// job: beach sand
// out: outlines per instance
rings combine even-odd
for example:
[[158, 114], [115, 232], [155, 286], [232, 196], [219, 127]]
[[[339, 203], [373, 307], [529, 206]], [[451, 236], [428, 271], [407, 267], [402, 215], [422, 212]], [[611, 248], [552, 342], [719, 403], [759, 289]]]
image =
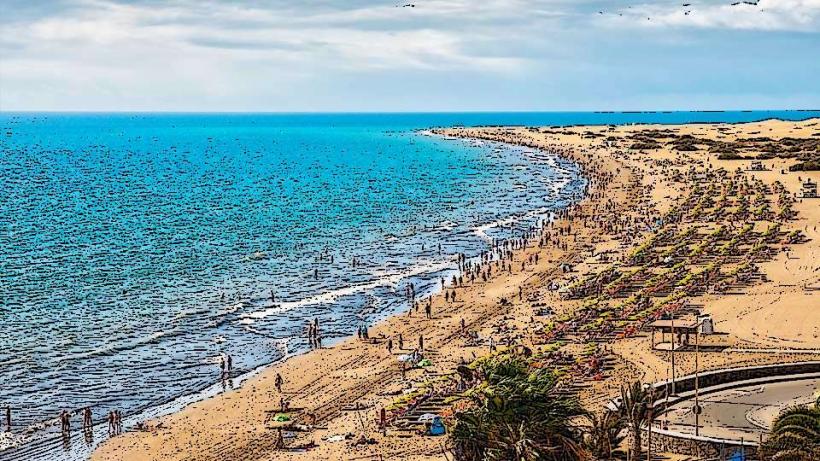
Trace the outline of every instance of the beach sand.
[[[394, 350], [388, 353], [384, 339], [368, 342], [351, 339], [330, 348], [313, 351], [270, 367], [238, 388], [192, 405], [175, 414], [146, 423], [146, 430], [126, 433], [101, 444], [92, 460], [263, 460], [444, 459], [445, 437], [425, 437], [389, 428], [384, 435], [376, 429], [380, 410], [393, 404], [401, 392], [437, 384], [441, 377], [451, 375], [459, 363], [490, 353], [488, 345], [470, 346], [461, 331], [461, 320], [481, 337], [506, 338], [537, 349], [536, 331], [543, 319], [533, 319], [535, 302], [550, 306], [557, 315], [572, 315], [582, 303], [565, 300], [545, 287], [552, 281], [566, 283], [567, 278], [602, 269], [601, 252], [610, 251], [610, 259], [621, 257], [641, 242], [628, 245], [592, 222], [587, 225], [575, 220], [570, 235], [560, 239], [568, 248], [530, 246], [516, 252], [511, 274], [495, 270], [492, 279], [456, 288], [457, 302], [446, 302], [441, 294], [433, 299], [433, 320], [424, 319], [423, 308], [411, 315], [399, 314], [371, 328], [370, 338], [393, 338]], [[591, 180], [588, 197], [582, 201], [575, 213], [593, 212], [606, 205], [611, 216], [643, 216], [663, 213], [680, 203], [689, 191], [687, 185], [673, 179], [674, 172], [720, 166], [729, 171], [748, 167], [749, 161], [721, 161], [705, 150], [683, 154], [665, 146], [648, 150], [628, 150], [628, 136], [649, 130], [670, 130], [675, 133], [727, 140], [763, 132], [770, 137], [809, 137], [820, 132], [816, 120], [797, 122], [769, 121], [739, 125], [713, 124], [666, 126], [579, 127], [543, 129], [521, 128], [472, 128], [440, 130], [439, 134], [502, 141], [550, 150], [581, 164]], [[817, 309], [820, 284], [820, 236], [815, 226], [820, 222], [820, 199], [796, 200], [797, 219], [785, 223], [784, 230], [800, 229], [809, 240], [776, 254], [772, 260], [759, 264], [767, 279], [727, 294], [708, 293], [689, 299], [713, 317], [718, 335], [703, 337], [704, 345], [721, 346], [701, 354], [700, 369], [757, 363], [820, 359], [820, 313]], [[579, 392], [583, 405], [594, 411], [617, 393], [622, 382], [638, 379], [648, 382], [666, 378], [668, 370], [668, 353], [650, 350], [650, 335], [643, 333], [633, 337], [609, 340], [612, 368], [603, 380], [590, 382]], [[285, 443], [291, 449], [277, 450], [278, 430], [265, 420], [277, 411], [282, 397], [302, 412], [298, 422], [311, 427]], [[770, 171], [746, 172], [769, 184], [780, 181], [791, 194], [800, 190], [800, 177], [820, 181], [820, 172], [779, 173], [795, 160], [773, 159], [763, 161]], [[433, 366], [408, 371], [403, 379], [398, 355], [411, 352], [423, 334], [426, 354]], [[347, 433], [372, 437], [376, 443], [354, 446], [350, 440], [332, 441]], [[691, 354], [678, 354], [678, 373], [682, 375], [695, 370]], [[284, 378], [283, 397], [273, 385], [278, 373]], [[404, 337], [405, 351], [395, 350], [397, 334]], [[572, 275], [561, 272], [560, 263], [573, 265]], [[538, 261], [521, 267], [537, 251]], [[310, 446], [307, 450], [292, 449], [301, 445]]]

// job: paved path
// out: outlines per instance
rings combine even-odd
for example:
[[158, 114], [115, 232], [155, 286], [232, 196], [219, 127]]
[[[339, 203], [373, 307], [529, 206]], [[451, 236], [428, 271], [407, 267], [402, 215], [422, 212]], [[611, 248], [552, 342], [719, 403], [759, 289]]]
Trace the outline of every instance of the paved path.
[[[723, 391], [708, 395], [701, 400], [702, 413], [700, 419], [700, 436], [738, 440], [742, 437], [747, 440], [758, 441], [761, 435], [766, 434], [772, 422], [782, 409], [797, 404], [806, 404], [814, 402], [816, 393], [820, 390], [820, 379], [806, 379], [797, 381], [756, 385]], [[667, 414], [669, 425], [669, 430], [687, 434], [694, 434], [695, 417], [692, 411], [694, 400], [688, 400], [672, 408]], [[665, 416], [661, 416], [657, 421], [662, 423]]]

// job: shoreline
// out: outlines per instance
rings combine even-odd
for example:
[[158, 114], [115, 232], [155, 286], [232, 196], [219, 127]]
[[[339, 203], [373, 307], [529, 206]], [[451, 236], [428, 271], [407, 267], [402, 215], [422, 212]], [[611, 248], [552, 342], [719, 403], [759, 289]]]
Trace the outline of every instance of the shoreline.
[[[280, 302], [266, 311], [255, 311], [242, 314], [239, 318], [239, 322], [267, 317], [271, 308], [279, 312], [297, 308], [303, 305], [332, 304], [338, 297], [346, 294], [364, 292], [380, 286], [396, 286], [405, 280], [420, 277], [431, 282], [432, 289], [418, 293], [421, 298], [440, 296], [442, 289], [438, 284], [439, 277], [443, 275], [446, 280], [458, 272], [458, 265], [453, 254], [445, 260], [438, 262], [419, 262], [397, 273], [384, 275], [375, 280], [359, 285], [336, 288], [301, 300]], [[123, 424], [126, 432], [136, 430], [138, 423], [161, 419], [183, 411], [191, 405], [211, 399], [227, 392], [241, 389], [248, 381], [272, 368], [294, 358], [310, 354], [314, 349], [306, 348], [290, 352], [271, 362], [261, 364], [232, 378], [232, 384], [226, 389], [225, 383], [218, 381], [160, 403], [148, 405], [136, 412], [124, 415]], [[490, 229], [504, 228], [534, 219], [543, 220], [563, 209], [548, 205], [473, 226], [463, 232], [479, 235], [486, 244], [480, 253], [466, 258], [477, 261], [482, 253], [492, 248], [493, 237], [478, 234]], [[48, 427], [55, 425], [46, 423], [46, 428], [38, 437], [0, 449], [0, 454], [5, 454], [13, 459], [21, 459], [31, 456], [32, 448], [38, 457], [47, 456], [50, 450], [58, 450], [61, 442], [60, 432]], [[567, 172], [559, 165], [532, 158], [518, 144], [490, 141], [481, 141], [490, 145], [483, 147], [494, 150], [501, 149], [514, 152], [531, 165], [543, 164], [551, 170], [571, 175], [555, 192], [561, 197], [561, 191], [573, 181], [581, 180], [586, 183], [582, 169], [576, 162], [569, 161], [577, 171]], [[89, 443], [81, 441], [79, 435], [70, 442], [72, 456], [87, 457], [107, 441], [106, 422], [101, 420], [92, 426], [93, 442]], [[413, 307], [402, 302], [398, 306], [379, 313], [374, 320], [374, 327], [390, 318], [401, 316]], [[352, 331], [349, 335], [334, 338], [325, 345], [324, 349], [331, 349], [354, 339]], [[415, 134], [466, 143], [465, 139], [434, 134], [432, 130], [418, 130]], [[575, 191], [560, 200], [569, 202], [569, 207], [578, 201], [578, 192]], [[554, 153], [543, 152], [560, 160], [570, 161]]]
[[[357, 341], [352, 336], [346, 339], [341, 339], [331, 347], [318, 350], [310, 350], [303, 353], [293, 355], [287, 360], [277, 362], [261, 367], [263, 369], [257, 378], [260, 378], [267, 373], [273, 373], [276, 369], [287, 366], [289, 362], [303, 360], [308, 361], [314, 356], [324, 353], [332, 353], [336, 348], [343, 349], [348, 348]], [[523, 146], [519, 144], [500, 142], [496, 141], [484, 140], [480, 142], [492, 142], [496, 144], [510, 144], [514, 146], [538, 150], [548, 154], [557, 156], [566, 161], [568, 161], [579, 167], [579, 175], [586, 180], [588, 190], [590, 187], [591, 179], [585, 175], [586, 173], [584, 165], [575, 158], [562, 155], [562, 153], [546, 150], [533, 146]], [[117, 437], [104, 443], [94, 454], [93, 459], [110, 459], [107, 457], [119, 451], [119, 449], [105, 449], [106, 445], [117, 441]], [[400, 321], [406, 311], [395, 313], [382, 320], [373, 326], [372, 330], [381, 330], [386, 328], [386, 323]], [[203, 401], [197, 402], [183, 409], [180, 413], [185, 411], [198, 403], [206, 403], [210, 400], [217, 398], [225, 394], [219, 394]], [[582, 194], [580, 201], [576, 199], [568, 208], [579, 205], [577, 203], [586, 201], [588, 197]], [[492, 222], [478, 227], [491, 226], [495, 226], [497, 223], [511, 219], [509, 217], [502, 220]], [[439, 302], [441, 289], [439, 288], [432, 294]], [[239, 387], [230, 392], [241, 392], [243, 388]], [[253, 385], [253, 382], [245, 382], [245, 386]], [[435, 133], [436, 136], [446, 136], [439, 133]], [[456, 136], [451, 139], [465, 139]], [[534, 210], [526, 214], [528, 214], [539, 210]], [[115, 454], [112, 459], [117, 459]], [[488, 245], [489, 250], [492, 245]], [[272, 376], [266, 376], [270, 379]], [[168, 416], [176, 416], [173, 414]]]
[[[126, 449], [136, 450], [144, 455], [137, 459], [182, 459], [183, 454], [178, 452], [174, 453], [173, 445], [179, 447], [178, 443], [182, 440], [186, 440], [188, 444], [195, 443], [191, 449], [195, 452], [203, 454], [210, 453], [214, 453], [212, 448], [208, 448], [208, 444], [199, 439], [196, 434], [186, 433], [184, 429], [177, 429], [169, 430], [176, 435], [169, 439], [170, 434], [163, 427], [159, 427], [148, 433], [130, 434], [126, 435], [133, 440], [127, 441], [122, 440], [122, 438], [114, 439], [103, 445], [95, 454], [93, 459], [120, 459], [117, 454], [124, 453]], [[246, 418], [229, 422], [222, 420], [220, 427], [225, 427], [226, 424], [235, 430], [239, 430], [244, 427], [244, 430], [253, 435], [249, 437], [242, 436], [244, 442], [241, 441], [237, 444], [233, 444], [230, 452], [236, 454], [237, 459], [268, 459], [256, 456], [270, 451], [271, 447], [270, 443], [262, 442], [258, 439], [264, 435], [267, 431], [262, 426], [262, 429], [249, 427], [247, 423], [250, 423], [253, 427], [253, 421], [259, 421], [258, 416], [254, 419], [248, 420], [248, 418], [260, 414], [245, 406], [241, 410], [236, 416], [242, 416]], [[340, 357], [329, 357], [334, 354], [336, 356], [341, 355], [347, 356], [351, 355], [342, 353], [358, 349], [364, 349], [361, 344], [357, 344], [354, 340], [346, 340], [341, 342], [332, 349], [324, 349], [319, 351], [315, 351], [290, 359], [297, 365], [295, 369], [299, 370], [298, 365], [304, 365], [307, 367], [316, 367], [316, 361], [328, 360]], [[193, 405], [181, 413], [189, 413], [185, 415], [178, 414], [173, 417], [168, 418], [171, 425], [179, 423], [183, 426], [183, 422], [188, 421], [191, 417], [200, 422], [207, 421], [202, 418], [218, 407], [224, 407], [228, 403], [224, 402], [220, 403], [210, 402], [210, 404], [204, 404], [199, 408], [193, 408], [199, 405]], [[608, 168], [610, 172], [620, 171], [619, 162], [612, 158], [608, 159], [608, 162], [597, 163], [600, 158], [585, 158], [580, 152], [574, 151], [566, 151], [561, 154], [568, 154], [569, 158], [583, 167]], [[355, 368], [360, 372], [372, 375], [375, 373], [376, 377], [387, 379], [392, 375], [394, 378], [398, 370], [393, 369], [380, 372], [376, 370], [384, 368], [380, 366], [376, 366], [377, 363], [385, 364], [384, 358], [372, 353], [372, 351], [357, 351], [361, 353], [361, 357], [378, 360], [363, 368], [359, 367]], [[647, 355], [641, 351], [644, 349], [635, 349], [636, 344], [646, 344], [640, 340], [625, 340], [618, 344], [617, 352], [629, 362], [635, 363], [635, 359], [630, 360], [629, 354], [626, 353], [628, 349], [633, 349], [633, 352], [638, 353], [638, 357], [646, 359]], [[342, 401], [328, 402], [332, 408], [323, 408], [326, 412], [330, 410], [329, 416], [325, 416], [322, 421], [336, 422], [338, 420], [345, 419], [343, 414], [333, 409], [340, 410], [344, 405]], [[488, 294], [492, 294], [497, 295], [505, 293], [505, 288], [498, 286], [498, 280], [494, 280], [483, 286], [478, 291], [480, 297], [486, 298]], [[533, 277], [542, 278], [539, 274], [549, 273], [550, 271], [543, 272], [545, 268], [535, 268], [530, 276], [521, 277], [528, 274], [514, 274], [519, 277], [513, 277], [513, 286], [517, 283], [520, 287]], [[270, 386], [270, 379], [266, 380], [264, 376], [259, 376], [258, 382], [246, 383], [255, 389], [245, 389], [244, 397], [247, 397], [264, 392], [256, 387], [258, 386]], [[373, 328], [381, 334], [386, 330], [396, 327], [395, 323], [402, 323], [397, 314], [387, 319], [386, 319]], [[660, 374], [657, 369], [653, 372], [652, 369], [657, 366], [654, 362], [650, 361], [644, 364], [644, 369], [643, 373], [646, 378], [651, 377], [647, 373], [654, 373], [656, 379]], [[504, 310], [496, 308], [496, 312], [482, 312], [487, 316], [483, 320], [484, 324], [504, 314]], [[364, 393], [360, 394], [359, 398], [365, 397], [374, 401], [381, 401], [377, 396], [373, 395], [373, 389], [365, 389]], [[628, 180], [636, 180], [637, 184], [641, 184], [645, 178], [639, 178], [641, 175], [631, 168], [625, 168], [631, 171], [632, 177]], [[598, 185], [594, 183], [593, 178], [584, 171], [584, 175], [589, 179], [589, 191], [602, 192], [596, 190]], [[767, 360], [789, 359], [787, 354], [784, 355], [772, 354], [766, 357]], [[753, 360], [746, 358], [741, 354], [737, 356], [733, 356], [732, 363], [743, 363], [744, 360]], [[444, 311], [450, 314], [468, 314], [462, 309], [452, 309]], [[593, 200], [586, 197], [578, 206], [590, 205]], [[534, 148], [540, 148], [537, 146], [522, 140], [521, 145]], [[222, 437], [230, 435], [219, 431], [208, 433], [212, 436], [216, 434]], [[742, 128], [747, 128], [751, 125], [764, 125], [769, 122], [759, 122], [754, 124], [744, 124]], [[317, 449], [317, 458], [320, 452], [326, 453], [333, 453], [333, 449], [327, 448], [324, 451]], [[294, 369], [294, 363], [291, 363], [289, 368], [287, 363], [282, 363], [280, 367]], [[462, 132], [476, 131], [482, 129], [464, 129]], [[332, 363], [330, 372], [337, 373], [341, 370], [332, 368]], [[350, 377], [352, 381], [361, 380], [361, 377]], [[392, 442], [385, 440], [379, 441], [388, 444]], [[690, 366], [690, 364], [683, 363], [682, 367]], [[719, 126], [725, 124], [713, 124], [712, 127]], [[620, 185], [624, 186], [628, 183], [626, 180]], [[326, 447], [328, 443], [323, 443], [320, 447]], [[440, 299], [436, 299], [436, 304], [439, 304]], [[693, 125], [696, 129], [701, 125]], [[343, 420], [338, 423], [343, 426]], [[627, 166], [621, 162], [620, 166]], [[312, 356], [317, 358], [311, 361]], [[311, 382], [307, 384], [308, 387], [313, 383]], [[219, 398], [208, 399], [212, 401]], [[585, 166], [585, 161], [590, 163]], [[559, 128], [563, 131], [567, 128]], [[448, 347], [445, 343], [442, 347]], [[642, 129], [647, 127], [636, 127]], [[333, 353], [338, 351], [338, 355]], [[268, 398], [266, 401], [271, 402]], [[656, 125], [661, 127], [664, 125]], [[628, 188], [624, 187], [624, 191]], [[625, 203], [621, 205], [629, 205]], [[566, 256], [570, 256], [569, 252]], [[580, 255], [576, 253], [576, 257]], [[320, 376], [317, 380], [321, 380]], [[427, 449], [429, 454], [429, 446]], [[502, 283], [499, 285], [506, 285]], [[117, 445], [113, 447], [110, 445]]]

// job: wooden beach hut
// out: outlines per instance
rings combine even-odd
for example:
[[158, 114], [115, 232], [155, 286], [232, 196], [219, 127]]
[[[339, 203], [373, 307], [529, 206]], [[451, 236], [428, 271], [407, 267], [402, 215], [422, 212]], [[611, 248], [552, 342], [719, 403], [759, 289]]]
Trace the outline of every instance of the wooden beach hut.
[[[690, 336], [696, 334], [700, 323], [696, 320], [678, 319], [660, 319], [652, 322], [648, 325], [651, 330], [651, 346], [653, 350], [677, 350], [683, 346], [688, 346], [690, 342]], [[656, 334], [658, 331], [661, 335], [661, 341], [656, 343]], [[670, 336], [670, 341], [666, 343], [666, 336], [667, 332]], [[676, 334], [679, 339], [676, 342]]]

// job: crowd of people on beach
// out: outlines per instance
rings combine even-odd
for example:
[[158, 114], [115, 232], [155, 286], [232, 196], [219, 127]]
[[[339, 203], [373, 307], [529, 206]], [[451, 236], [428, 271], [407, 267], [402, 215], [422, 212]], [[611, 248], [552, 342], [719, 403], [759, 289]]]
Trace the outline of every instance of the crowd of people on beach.
[[[72, 429], [71, 424], [72, 415], [80, 414], [82, 423], [81, 430], [88, 437], [92, 436], [94, 427], [93, 414], [91, 407], [87, 407], [74, 411], [65, 410], [61, 411], [58, 418], [60, 425], [60, 431], [64, 437], [70, 437]], [[107, 415], [108, 431], [108, 436], [120, 435], [123, 431], [122, 411], [114, 409], [109, 411]]]
[[[605, 197], [606, 188], [613, 180], [613, 174], [596, 169], [594, 161], [586, 165], [586, 173], [595, 183], [595, 189], [584, 189], [595, 199], [581, 206], [575, 205], [559, 211], [518, 236], [508, 239], [492, 239], [487, 250], [471, 258], [461, 252], [454, 256], [458, 271], [447, 284], [443, 277], [440, 282], [444, 302], [451, 304], [468, 297], [462, 292], [460, 297], [457, 290], [472, 284], [487, 282], [500, 275], [511, 274], [539, 264], [539, 253], [532, 248], [556, 248], [565, 252], [576, 249], [580, 230], [586, 228], [599, 230], [618, 239], [624, 249], [661, 227], [664, 222], [660, 212], [649, 206], [646, 197], [633, 201], [634, 209], [627, 213], [615, 199]], [[608, 351], [597, 342], [616, 332], [612, 321], [600, 322], [595, 329], [584, 329], [595, 324], [598, 312], [592, 309], [580, 309], [569, 321], [554, 321], [553, 329], [539, 339], [564, 340], [570, 336], [594, 347], [580, 355], [558, 350], [543, 354], [543, 366], [562, 366], [573, 379], [603, 380]], [[524, 345], [526, 340], [517, 329], [501, 319], [488, 336], [480, 338], [477, 331], [470, 330], [462, 316], [459, 330], [466, 346], [485, 346], [491, 354], [497, 352], [499, 347], [521, 348], [527, 356], [533, 352]], [[434, 307], [434, 295], [424, 295], [420, 300], [415, 284], [411, 282], [403, 287], [409, 306], [407, 317], [417, 316], [416, 322], [435, 321], [453, 310], [437, 300]], [[357, 339], [385, 347], [388, 354], [401, 353], [406, 350], [403, 334], [372, 337], [368, 324], [362, 323], [357, 328]], [[400, 355], [402, 382], [407, 371], [425, 361], [425, 336], [420, 332], [417, 347], [410, 346], [412, 353]], [[318, 318], [308, 321], [307, 338], [311, 349], [322, 349], [322, 335]], [[423, 398], [428, 398], [438, 393], [462, 392], [474, 382], [461, 377], [455, 385], [429, 388]], [[111, 411], [108, 418], [110, 436], [123, 432], [120, 411]], [[280, 410], [287, 413], [290, 404], [283, 394], [284, 379], [277, 373], [273, 384], [280, 395]], [[221, 357], [221, 376], [224, 381], [232, 376], [233, 368], [231, 355]], [[385, 431], [389, 421], [408, 409], [397, 411], [389, 417], [383, 406], [378, 415], [378, 427]], [[564, 279], [573, 280], [573, 263], [556, 261], [556, 267], [561, 270]], [[70, 432], [70, 414], [65, 411], [59, 415], [63, 432]], [[618, 170], [618, 174], [631, 175], [631, 181], [639, 185], [642, 177], [638, 171]], [[83, 410], [83, 429], [93, 426], [90, 407]], [[651, 307], [649, 297], [634, 302], [633, 311]], [[519, 285], [516, 292], [519, 303], [525, 301], [525, 295], [534, 296]], [[640, 327], [628, 324], [620, 334], [633, 334]], [[547, 287], [557, 291], [559, 282], [552, 281]], [[501, 298], [500, 306], [510, 306], [509, 299]], [[332, 253], [318, 259], [333, 262]], [[595, 294], [600, 297], [605, 284], [601, 283]], [[436, 358], [435, 347], [426, 356]], [[538, 323], [530, 316], [530, 326]], [[535, 346], [532, 334], [528, 339]], [[269, 297], [275, 302], [273, 290]], [[423, 306], [423, 317], [418, 315]]]
[[[492, 239], [487, 250], [474, 257], [459, 252], [454, 257], [458, 270], [447, 285], [443, 277], [439, 280], [445, 303], [457, 303], [459, 298], [457, 290], [470, 284], [485, 283], [502, 274], [512, 274], [517, 271], [513, 264], [517, 255], [536, 244], [538, 248], [553, 247], [566, 251], [574, 239], [573, 221], [580, 218], [586, 226], [595, 217], [592, 213], [576, 216], [580, 209], [575, 207], [553, 212], [551, 218], [542, 220], [516, 237], [508, 239]], [[423, 319], [435, 321], [433, 296], [429, 295], [419, 301], [416, 285], [411, 282], [404, 287], [406, 297], [410, 305], [408, 316], [418, 315], [423, 306]], [[401, 356], [403, 377], [408, 364], [411, 368], [425, 360], [425, 338], [421, 333], [418, 338], [418, 345], [408, 354]], [[307, 325], [307, 340], [311, 349], [322, 349], [322, 335], [318, 318], [313, 318]], [[223, 381], [232, 378], [233, 362], [231, 355], [225, 354], [220, 357], [220, 376]], [[599, 374], [601, 359], [595, 354], [579, 372], [589, 376]], [[109, 435], [115, 435], [123, 431], [119, 411], [112, 411], [109, 415]], [[388, 352], [393, 353], [395, 345], [399, 351], [405, 350], [404, 338], [399, 334], [395, 337], [384, 338]], [[531, 252], [519, 262], [521, 271], [540, 262], [538, 252]], [[494, 352], [499, 344], [505, 343], [512, 347], [515, 343], [512, 337], [500, 342], [493, 337], [488, 337], [487, 342], [490, 352]], [[373, 342], [367, 324], [360, 324], [357, 328], [357, 337], [361, 340]], [[461, 333], [468, 340], [478, 338], [476, 333], [469, 330], [462, 317], [460, 323]], [[602, 173], [594, 173], [594, 179], [600, 183], [606, 184], [611, 178]], [[281, 395], [284, 379], [278, 373], [275, 379], [275, 388]], [[280, 398], [280, 410], [285, 413], [290, 405], [283, 394]], [[333, 262], [333, 254], [320, 255], [319, 260]], [[605, 206], [610, 212], [614, 211], [614, 204], [610, 200]], [[609, 230], [615, 230], [611, 220], [603, 224]], [[517, 293], [519, 301], [523, 300], [524, 294], [520, 286]], [[277, 301], [272, 289], [269, 294], [271, 302]], [[64, 414], [65, 426], [69, 431], [68, 415]], [[553, 357], [560, 361], [564, 356], [557, 353]], [[462, 381], [458, 389], [464, 389], [467, 385]], [[382, 413], [381, 421], [386, 424], [386, 417]], [[313, 276], [318, 278], [318, 271], [314, 270]]]

